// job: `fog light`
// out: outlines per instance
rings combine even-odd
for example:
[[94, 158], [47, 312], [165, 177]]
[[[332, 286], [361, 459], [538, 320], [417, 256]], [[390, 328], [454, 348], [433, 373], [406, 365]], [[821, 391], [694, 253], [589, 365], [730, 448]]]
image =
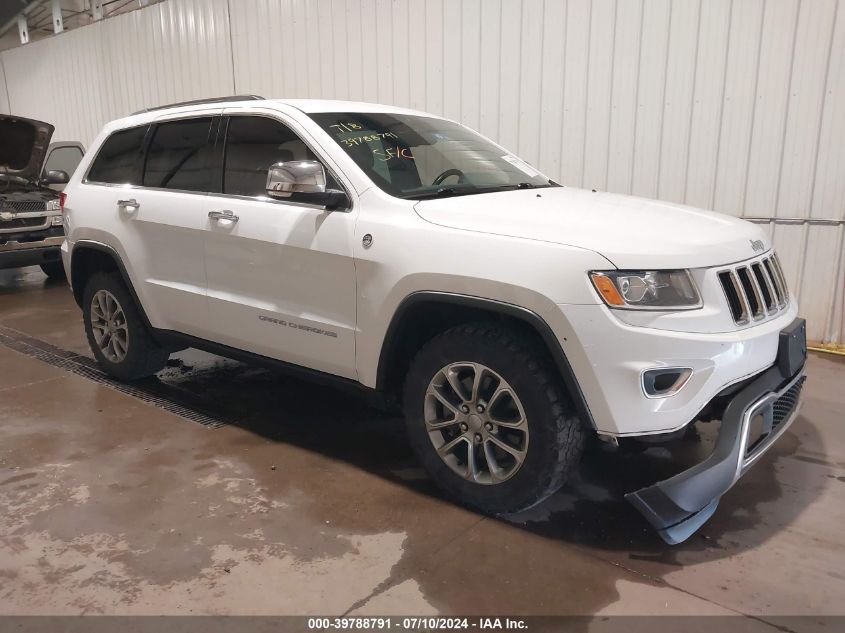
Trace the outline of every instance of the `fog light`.
[[62, 225], [63, 221], [63, 217], [60, 215], [56, 216], [52, 216], [51, 221], [51, 225], [54, 226], [58, 226]]
[[676, 394], [687, 383], [693, 372], [691, 368], [683, 368], [673, 367], [648, 370], [643, 372], [641, 377], [643, 390], [646, 396], [650, 398], [656, 398], [667, 397]]

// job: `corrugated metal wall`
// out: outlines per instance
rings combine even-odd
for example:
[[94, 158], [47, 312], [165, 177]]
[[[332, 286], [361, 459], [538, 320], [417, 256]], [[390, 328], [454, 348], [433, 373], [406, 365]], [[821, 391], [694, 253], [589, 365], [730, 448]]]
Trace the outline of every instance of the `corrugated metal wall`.
[[764, 218], [781, 255], [791, 287], [798, 291], [813, 340], [843, 341], [845, 180], [845, 0], [209, 0], [171, 0], [2, 54], [11, 105], [15, 113], [43, 118], [57, 124], [57, 138], [91, 140], [104, 121], [145, 106], [202, 96], [250, 92], [272, 97], [348, 98], [410, 106], [458, 119], [508, 146], [552, 176], [568, 184], [677, 201], [734, 214]]

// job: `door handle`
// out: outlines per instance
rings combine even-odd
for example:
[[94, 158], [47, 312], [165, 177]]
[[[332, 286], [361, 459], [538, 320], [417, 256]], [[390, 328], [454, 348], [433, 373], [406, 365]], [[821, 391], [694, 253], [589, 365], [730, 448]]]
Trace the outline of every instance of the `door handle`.
[[118, 200], [117, 203], [118, 208], [124, 210], [128, 208], [139, 209], [140, 205], [133, 197], [132, 199], [122, 200]]
[[211, 211], [208, 213], [208, 217], [213, 220], [221, 221], [227, 221], [233, 223], [237, 222], [239, 219], [239, 217], [229, 210], [224, 210], [220, 211]]

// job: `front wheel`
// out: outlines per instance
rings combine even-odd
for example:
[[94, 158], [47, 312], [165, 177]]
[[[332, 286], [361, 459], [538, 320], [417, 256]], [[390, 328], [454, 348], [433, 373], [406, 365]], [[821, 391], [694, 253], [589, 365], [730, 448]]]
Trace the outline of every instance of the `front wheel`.
[[169, 352], [156, 343], [143, 321], [139, 310], [121, 278], [115, 273], [95, 273], [87, 282], [83, 296], [83, 319], [89, 345], [99, 365], [109, 374], [121, 380], [137, 380], [152, 375], [163, 368], [169, 356]]
[[519, 332], [494, 324], [473, 324], [456, 327], [438, 336], [423, 347], [412, 363], [404, 388], [404, 411], [411, 445], [434, 482], [451, 497], [464, 504], [487, 513], [497, 514], [520, 511], [538, 503], [561, 487], [583, 451], [583, 431], [543, 350]]
[[39, 265], [42, 271], [50, 280], [59, 280], [66, 281], [66, 274], [62, 261], [47, 262]]

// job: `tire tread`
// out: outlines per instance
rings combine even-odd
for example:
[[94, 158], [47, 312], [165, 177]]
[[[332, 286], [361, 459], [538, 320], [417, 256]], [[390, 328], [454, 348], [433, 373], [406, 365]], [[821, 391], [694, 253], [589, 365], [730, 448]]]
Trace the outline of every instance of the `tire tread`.
[[[574, 408], [542, 345], [519, 330], [494, 322], [474, 322], [453, 327], [437, 335], [420, 348], [411, 363], [412, 368], [431, 347], [449, 346], [456, 337], [480, 339], [487, 345], [503, 347], [513, 359], [516, 366], [526, 368], [534, 381], [541, 386], [541, 391], [551, 414], [554, 459], [543, 470], [531, 497], [517, 507], [510, 508], [504, 512], [515, 512], [527, 509], [539, 503], [562, 487], [583, 453], [586, 436], [582, 423], [574, 413]], [[468, 499], [458, 499], [461, 503], [483, 512], [491, 511]], [[411, 390], [411, 371], [406, 378], [405, 395]]]

